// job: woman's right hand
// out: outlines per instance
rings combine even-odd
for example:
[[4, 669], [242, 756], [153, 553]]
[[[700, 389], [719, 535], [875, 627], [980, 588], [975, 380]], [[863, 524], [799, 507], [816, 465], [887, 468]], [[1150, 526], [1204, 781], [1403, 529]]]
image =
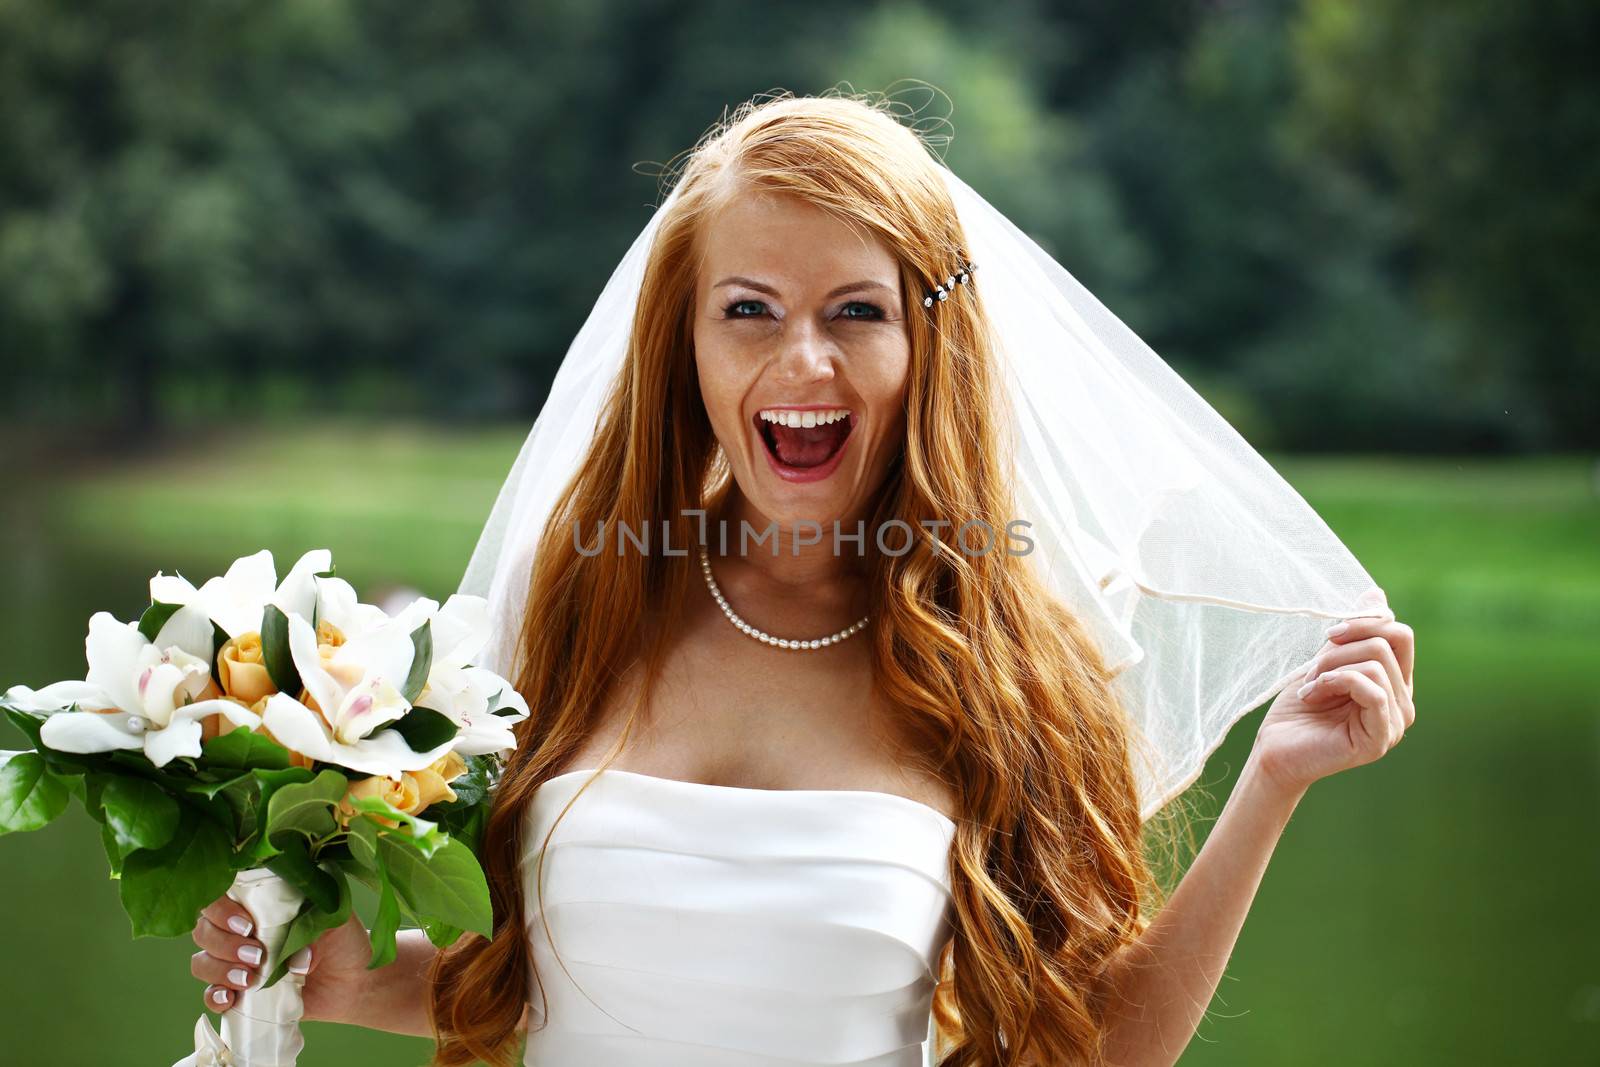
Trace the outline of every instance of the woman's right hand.
[[[262, 942], [251, 936], [256, 932], [249, 911], [225, 894], [202, 911], [192, 935], [200, 950], [191, 957], [191, 974], [208, 984], [204, 992], [205, 1008], [220, 1013], [234, 1006], [239, 991], [256, 985], [262, 977], [260, 965], [266, 955]], [[338, 1021], [353, 1010], [367, 987], [371, 954], [369, 933], [354, 910], [345, 924], [322, 934], [317, 940], [291, 957], [290, 969], [306, 975], [303, 990], [305, 1020]]]

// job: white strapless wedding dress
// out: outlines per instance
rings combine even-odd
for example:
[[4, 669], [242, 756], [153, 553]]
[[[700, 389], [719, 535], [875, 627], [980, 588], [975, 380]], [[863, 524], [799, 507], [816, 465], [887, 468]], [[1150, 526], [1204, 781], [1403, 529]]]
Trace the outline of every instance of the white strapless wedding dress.
[[544, 837], [558, 814], [595, 772], [587, 768], [556, 776], [542, 785], [529, 809], [523, 866], [529, 940], [548, 1011], [534, 985], [525, 1065], [536, 1067], [922, 1067], [932, 1063], [931, 1005], [937, 955], [951, 933], [952, 902], [947, 863], [956, 823], [923, 803], [887, 792], [761, 789], [686, 782], [615, 769], [604, 770], [562, 818], [544, 855], [542, 917], [535, 883]]

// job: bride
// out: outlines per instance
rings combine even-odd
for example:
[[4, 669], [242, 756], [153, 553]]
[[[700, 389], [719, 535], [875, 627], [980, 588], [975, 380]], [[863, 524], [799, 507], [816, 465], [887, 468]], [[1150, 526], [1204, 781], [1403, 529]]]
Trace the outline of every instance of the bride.
[[[1280, 831], [1313, 781], [1383, 756], [1412, 723], [1413, 636], [1309, 508], [1216, 416], [1054, 264], [954, 177], [889, 109], [859, 97], [782, 95], [744, 105], [698, 146], [576, 341], [475, 553], [463, 591], [486, 593], [499, 618], [499, 664], [534, 709], [504, 770], [482, 850], [498, 923], [492, 940], [468, 933], [445, 951], [407, 930], [393, 965], [369, 972], [367, 932], [357, 916], [301, 953], [306, 1017], [436, 1038], [438, 1065], [523, 1062], [538, 1067], [665, 1065], [1173, 1064], [1193, 1035], [1215, 990]], [[1275, 695], [1224, 811], [1176, 890], [1166, 896], [1144, 858], [1151, 816], [1191, 781], [1232, 722]], [[247, 913], [224, 896], [198, 922], [193, 970], [218, 1012], [259, 975]]]

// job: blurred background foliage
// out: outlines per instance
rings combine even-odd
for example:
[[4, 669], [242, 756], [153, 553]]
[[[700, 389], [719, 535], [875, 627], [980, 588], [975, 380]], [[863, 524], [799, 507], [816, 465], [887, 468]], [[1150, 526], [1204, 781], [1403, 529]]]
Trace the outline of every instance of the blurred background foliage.
[[[1600, 843], [1600, 465], [1600, 303], [1591, 298], [1600, 231], [1600, 88], [1592, 72], [1600, 6], [1575, 0], [1334, 0], [940, 5], [903, 0], [766, 5], [658, 0], [496, 2], [0, 0], [0, 632], [0, 685], [83, 677], [85, 621], [97, 609], [135, 619], [158, 569], [197, 581], [266, 546], [284, 570], [307, 549], [326, 546], [366, 601], [450, 594], [567, 345], [660, 194], [662, 174], [727, 110], [764, 91], [888, 90], [956, 171], [1035, 237], [1261, 448], [1375, 575], [1419, 639], [1416, 737], [1381, 762], [1317, 784], [1284, 835], [1187, 1065], [1593, 1063], [1600, 1040]], [[27, 1062], [169, 1063], [181, 1053], [202, 1000], [185, 939], [132, 941], [92, 822], [78, 811], [33, 840], [0, 840], [0, 1033]], [[310, 1023], [302, 1066], [426, 1061], [428, 1041]], [[1253, 740], [1261, 709], [1237, 726], [1192, 795], [1202, 838]]]
[[97, 3], [80, 0], [2, 0], [0, 13], [0, 404], [19, 422], [82, 421], [138, 432], [225, 410], [366, 410], [449, 418], [530, 416], [591, 301], [658, 196], [658, 174], [727, 107], [767, 88], [889, 90], [939, 139], [948, 163], [1020, 223], [1172, 363], [1215, 391], [1258, 445], [1299, 449], [1524, 450], [1600, 443], [1600, 304], [1589, 295], [1600, 220], [1600, 97], [1589, 74], [1600, 9], [1584, 1], [1409, 0], [1049, 5], [1023, 0], [967, 5], [818, 1], [758, 10], [733, 2], [461, 3], [427, 6], [348, 0]]

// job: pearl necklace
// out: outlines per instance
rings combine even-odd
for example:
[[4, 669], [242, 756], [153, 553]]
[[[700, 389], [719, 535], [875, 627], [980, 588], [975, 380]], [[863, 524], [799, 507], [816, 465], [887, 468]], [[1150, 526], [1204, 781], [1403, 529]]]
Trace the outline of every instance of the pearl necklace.
[[777, 638], [751, 625], [734, 612], [713, 577], [706, 548], [702, 545], [699, 552], [701, 568], [709, 590], [729, 621], [747, 635], [766, 644], [782, 649], [797, 650], [814, 650], [830, 646], [849, 638], [866, 626], [870, 617], [866, 615], [848, 627], [825, 637], [806, 640]]

